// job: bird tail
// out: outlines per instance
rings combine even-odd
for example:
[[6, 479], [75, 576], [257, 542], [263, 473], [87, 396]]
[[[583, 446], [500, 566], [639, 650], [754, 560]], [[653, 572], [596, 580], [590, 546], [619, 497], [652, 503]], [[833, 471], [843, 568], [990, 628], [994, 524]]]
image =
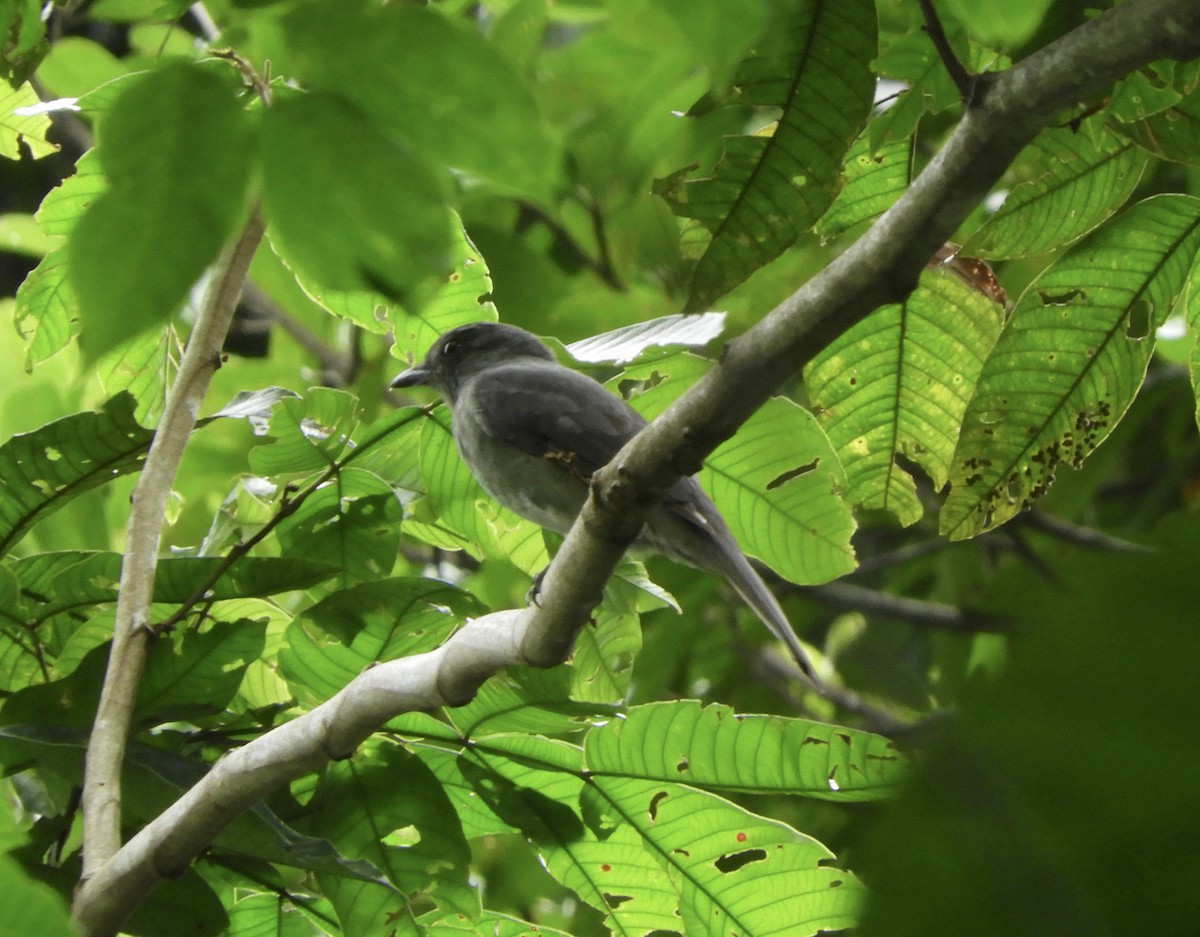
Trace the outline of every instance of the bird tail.
[[724, 573], [729, 583], [773, 635], [785, 645], [799, 668], [812, 684], [819, 690], [821, 683], [807, 655], [777, 599], [743, 554], [726, 552]]

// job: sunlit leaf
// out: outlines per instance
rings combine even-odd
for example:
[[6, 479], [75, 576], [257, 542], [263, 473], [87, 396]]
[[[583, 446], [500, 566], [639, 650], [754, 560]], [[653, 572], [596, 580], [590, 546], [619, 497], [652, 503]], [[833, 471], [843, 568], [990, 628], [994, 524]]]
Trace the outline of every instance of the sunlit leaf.
[[806, 720], [739, 714], [722, 705], [703, 706], [696, 701], [675, 701], [631, 708], [624, 716], [588, 733], [585, 750], [589, 772], [678, 782], [715, 791], [796, 794], [845, 802], [878, 799], [893, 793], [906, 774], [906, 759], [882, 736]]
[[894, 513], [903, 525], [914, 523], [923, 513], [913, 479], [897, 460], [903, 458], [923, 467], [938, 488], [945, 485], [958, 438], [960, 424], [985, 359], [1000, 331], [1004, 308], [945, 271], [924, 273], [919, 287], [902, 303], [881, 307], [827, 346], [806, 368], [805, 379], [821, 422], [846, 470], [848, 498], [857, 504]]
[[895, 202], [908, 186], [911, 177], [912, 141], [901, 141], [883, 144], [873, 154], [868, 136], [863, 134], [856, 142], [846, 157], [843, 187], [830, 207], [820, 219], [816, 227], [824, 238], [831, 238], [854, 229], [878, 217]]
[[955, 540], [968, 537], [1006, 521], [1043, 494], [1063, 467], [1079, 467], [1124, 415], [1143, 380], [1152, 351], [1155, 329], [1174, 307], [1200, 244], [1200, 201], [1185, 196], [1162, 196], [1142, 201], [1067, 254], [1026, 288], [987, 361], [967, 410], [950, 474], [951, 491], [940, 516], [941, 531]]
[[43, 113], [33, 114], [15, 114], [15, 110], [37, 106], [41, 101], [30, 84], [24, 83], [13, 89], [6, 81], [0, 84], [0, 158], [19, 159], [22, 145], [27, 146], [35, 159], [57, 152], [58, 147], [46, 138], [51, 125], [49, 116]]

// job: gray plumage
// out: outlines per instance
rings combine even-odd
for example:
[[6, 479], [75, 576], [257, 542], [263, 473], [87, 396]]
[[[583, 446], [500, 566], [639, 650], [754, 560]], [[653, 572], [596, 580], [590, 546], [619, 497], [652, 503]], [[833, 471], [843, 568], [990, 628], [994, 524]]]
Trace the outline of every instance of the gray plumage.
[[[481, 486], [502, 505], [545, 528], [565, 534], [582, 508], [588, 494], [587, 481], [647, 424], [643, 417], [593, 379], [557, 363], [550, 349], [533, 335], [514, 326], [487, 322], [461, 326], [440, 336], [421, 362], [395, 377], [392, 388], [426, 385], [436, 388], [451, 409], [455, 447]], [[745, 557], [717, 509], [693, 477], [685, 477], [669, 488], [651, 512], [633, 548], [648, 550], [722, 576], [789, 651], [805, 674], [815, 682], [816, 676], [778, 602]]]

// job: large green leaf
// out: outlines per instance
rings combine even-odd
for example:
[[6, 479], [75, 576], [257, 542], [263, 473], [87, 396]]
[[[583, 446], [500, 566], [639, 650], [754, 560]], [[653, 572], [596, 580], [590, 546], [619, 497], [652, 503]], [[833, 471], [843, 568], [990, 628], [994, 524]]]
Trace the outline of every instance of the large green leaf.
[[1153, 349], [1154, 332], [1174, 307], [1200, 244], [1200, 200], [1182, 196], [1159, 196], [1139, 203], [1068, 253], [1027, 287], [986, 362], [966, 414], [950, 474], [951, 492], [941, 512], [941, 531], [955, 540], [968, 537], [1006, 521], [1045, 492], [1062, 466], [1077, 467], [1105, 439], [1128, 408], [1142, 382]]
[[698, 701], [677, 701], [633, 707], [622, 718], [590, 731], [584, 747], [588, 771], [595, 774], [680, 782], [714, 791], [795, 794], [844, 802], [880, 799], [894, 793], [906, 774], [906, 760], [886, 738], [866, 732], [805, 720], [773, 716], [739, 714], [722, 705], [703, 706]]
[[350, 467], [341, 470], [308, 497], [300, 508], [286, 518], [276, 529], [279, 542], [287, 556], [335, 564], [340, 585], [344, 587], [355, 581], [377, 579], [389, 575], [395, 563], [399, 545], [402, 509], [390, 486], [377, 476], [361, 469]]
[[945, 485], [964, 413], [985, 360], [1003, 324], [1004, 308], [948, 272], [925, 272], [917, 289], [903, 303], [883, 306], [827, 346], [806, 368], [805, 380], [821, 423], [837, 450], [846, 471], [848, 498], [854, 503], [891, 512], [905, 525], [913, 523], [923, 514], [913, 479], [897, 461], [901, 456], [923, 467], [938, 488]]
[[1149, 160], [1146, 154], [1131, 143], [1094, 126], [1081, 128], [1051, 128], [1040, 133], [1025, 155], [1034, 166], [1032, 178], [1014, 187], [1000, 209], [963, 246], [965, 252], [989, 258], [1015, 257], [1060, 248], [1078, 240], [1118, 210], [1135, 189]]
[[68, 275], [67, 251], [60, 248], [46, 255], [18, 288], [14, 315], [17, 331], [27, 343], [26, 370], [31, 371], [33, 366], [62, 350], [78, 332], [78, 305]]
[[[458, 28], [436, 10], [401, 4], [376, 5], [357, 0], [321, 0], [299, 6], [274, 22], [262, 17], [255, 25], [275, 67], [313, 88], [340, 94], [378, 124], [390, 128], [430, 160], [491, 181], [504, 189], [546, 199], [556, 178], [556, 154], [530, 91], [511, 65], [474, 31]], [[320, 141], [324, 148], [335, 141]]]
[[254, 146], [252, 126], [236, 96], [232, 76], [175, 61], [145, 75], [121, 81], [122, 90], [101, 124], [97, 151], [111, 185], [76, 223], [69, 240], [69, 273], [81, 307], [81, 345], [90, 356], [100, 355], [122, 340], [163, 321], [174, 312], [229, 237], [244, 212]]
[[120, 476], [139, 469], [153, 433], [136, 422], [133, 411], [133, 397], [123, 393], [105, 403], [100, 412], [75, 414], [50, 423], [32, 432], [15, 436], [0, 448], [0, 554], [8, 552], [39, 518], [59, 508], [78, 495]]
[[402, 300], [445, 276], [452, 267], [452, 221], [443, 174], [406, 143], [383, 130], [356, 106], [333, 94], [317, 92], [284, 97], [265, 112], [263, 124], [263, 194], [273, 247], [309, 281], [333, 290], [361, 290], [377, 286]]
[[369, 745], [353, 759], [337, 762], [326, 771], [316, 795], [307, 806], [301, 827], [304, 832], [335, 842], [346, 855], [367, 859], [386, 876], [392, 887], [324, 874], [320, 876], [322, 888], [334, 905], [347, 933], [377, 933], [380, 921], [404, 908], [405, 902], [423, 893], [428, 899], [457, 906], [466, 890], [470, 851], [450, 801], [436, 778], [417, 758], [391, 745]]
[[[590, 778], [583, 807], [591, 829], [622, 834], [604, 839], [597, 856], [583, 866], [614, 918], [620, 921], [625, 904], [615, 899], [658, 895], [663, 888], [673, 888], [685, 933], [703, 934], [789, 935], [803, 937], [854, 926], [866, 891], [853, 875], [828, 864], [834, 855], [819, 842], [781, 823], [758, 816], [722, 798], [674, 783], [605, 776]], [[615, 840], [628, 838], [634, 832], [667, 875], [650, 877], [645, 872], [620, 862]], [[613, 857], [607, 864], [612, 885], [592, 872], [611, 841]], [[554, 870], [556, 855], [547, 856], [547, 868]]]
[[304, 397], [285, 400], [274, 412], [267, 429], [271, 442], [257, 447], [250, 452], [250, 464], [255, 471], [269, 476], [327, 470], [339, 459], [350, 442], [350, 436], [359, 419], [357, 399], [349, 393], [331, 388], [314, 387], [309, 389]]
[[876, 52], [875, 4], [869, 0], [798, 0], [778, 5], [776, 15], [758, 49], [741, 64], [734, 77], [737, 106], [782, 109], [774, 129], [760, 134], [731, 137], [711, 177], [663, 187], [676, 214], [696, 220], [709, 235], [692, 277], [687, 308], [699, 311], [792, 245], [827, 210], [839, 187], [842, 158], [864, 125], [872, 103], [873, 79], [869, 65]]

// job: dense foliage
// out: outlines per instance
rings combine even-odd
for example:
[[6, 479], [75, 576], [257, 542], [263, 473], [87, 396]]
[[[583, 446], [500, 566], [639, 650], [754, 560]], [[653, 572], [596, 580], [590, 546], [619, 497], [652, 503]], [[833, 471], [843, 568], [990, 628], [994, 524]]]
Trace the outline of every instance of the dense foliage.
[[[559, 541], [490, 502], [455, 455], [446, 410], [387, 390], [388, 380], [450, 326], [490, 317], [525, 326], [653, 418], [720, 363], [721, 349], [851, 247], [927, 167], [995, 74], [1077, 32], [1097, 4], [889, 0], [436, 0], [427, 4], [373, 0], [103, 0], [75, 5], [16, 0], [0, 7], [6, 83], [0, 85], [0, 305], [21, 338], [4, 345], [0, 421], [0, 893], [10, 896], [0, 934], [104, 933], [85, 904], [67, 911], [88, 850], [83, 766], [100, 697], [129, 696], [116, 828], [127, 838], [162, 813], [225, 755], [316, 709], [375, 663], [434, 652], [470, 617], [518, 607]], [[566, 663], [499, 671], [466, 704], [395, 713], [363, 745], [290, 777], [166, 876], [122, 926], [135, 934], [812, 934], [858, 927], [871, 934], [1187, 933], [1198, 860], [1194, 729], [1197, 520], [1196, 330], [1200, 312], [1200, 59], [1153, 61], [1053, 116], [966, 217], [948, 247], [890, 303], [845, 326], [707, 460], [699, 476], [748, 553], [760, 560], [831, 690], [817, 695], [719, 581], [658, 560], [624, 560]], [[177, 388], [195, 380], [183, 346], [240, 283], [237, 248], [253, 253], [246, 284], [197, 420]], [[136, 606], [130, 560], [147, 535], [128, 519], [156, 483], [147, 457], [175, 433], [186, 453], [160, 484], [166, 522], [150, 531], [152, 603]], [[113, 627], [146, 645], [145, 668], [114, 689]]]

